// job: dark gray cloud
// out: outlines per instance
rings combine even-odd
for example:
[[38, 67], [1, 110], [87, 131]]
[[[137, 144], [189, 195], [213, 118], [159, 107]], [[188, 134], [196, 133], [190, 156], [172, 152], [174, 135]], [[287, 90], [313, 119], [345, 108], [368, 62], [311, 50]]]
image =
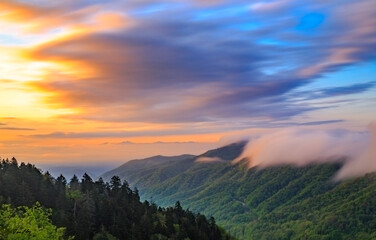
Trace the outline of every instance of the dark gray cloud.
[[[301, 97], [307, 100], [334, 97], [347, 95], [354, 94], [362, 93], [366, 91], [370, 90], [376, 86], [376, 82], [367, 82], [365, 83], [353, 84], [346, 86], [334, 87], [319, 89], [315, 89], [311, 91], [300, 91], [293, 94], [296, 97]], [[342, 101], [336, 101], [332, 103], [335, 103], [347, 102], [350, 100], [346, 100]], [[354, 98], [353, 100], [350, 101], [354, 101]]]
[[32, 128], [27, 128], [11, 127], [0, 127], [0, 130], [9, 130], [22, 131], [20, 130], [25, 131], [32, 131], [37, 130]]
[[326, 96], [328, 97], [333, 96], [344, 95], [360, 93], [364, 92], [372, 88], [376, 85], [376, 82], [367, 82], [369, 83], [364, 83], [354, 84], [347, 86], [339, 87], [335, 87], [321, 90], [320, 93], [323, 97]]
[[309, 122], [299, 123], [296, 125], [304, 125], [308, 126], [319, 125], [324, 125], [328, 124], [337, 123], [344, 122], [344, 120], [327, 120], [325, 121], [317, 121]]
[[46, 139], [53, 138], [59, 139], [92, 138], [109, 138], [118, 137], [125, 138], [129, 137], [152, 136], [159, 136], [178, 135], [182, 134], [201, 133], [208, 133], [215, 132], [215, 129], [200, 129], [180, 129], [179, 130], [173, 129], [148, 130], [144, 131], [106, 131], [100, 132], [96, 131], [90, 132], [54, 132], [45, 134], [23, 135], [22, 136], [34, 138]]

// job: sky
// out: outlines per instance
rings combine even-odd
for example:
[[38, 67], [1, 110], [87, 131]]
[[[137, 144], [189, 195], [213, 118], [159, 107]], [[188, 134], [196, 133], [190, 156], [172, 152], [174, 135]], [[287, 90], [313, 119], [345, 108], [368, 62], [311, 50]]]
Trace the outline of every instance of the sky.
[[0, 8], [0, 158], [15, 157], [20, 161], [42, 164], [70, 165], [79, 164], [119, 164], [127, 160], [155, 155], [197, 154], [243, 136], [262, 135], [285, 129], [311, 129], [326, 131], [366, 132], [370, 123], [376, 120], [376, 13], [373, 0], [306, 0], [245, 1], [215, 0], [131, 0], [127, 1], [81, 0], [50, 1], [44, 0], [1, 0]]

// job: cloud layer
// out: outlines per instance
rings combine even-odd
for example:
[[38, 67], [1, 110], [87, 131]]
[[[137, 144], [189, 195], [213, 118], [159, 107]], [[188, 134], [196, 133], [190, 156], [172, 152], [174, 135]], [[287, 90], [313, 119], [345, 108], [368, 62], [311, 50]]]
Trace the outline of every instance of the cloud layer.
[[[94, 158], [105, 162], [109, 151], [117, 162], [126, 158], [129, 149], [138, 149], [131, 156], [151, 155], [157, 152], [156, 144], [101, 144], [105, 142], [118, 143], [125, 141], [148, 143], [162, 141], [170, 144], [157, 144], [167, 154], [190, 152], [193, 144], [196, 152], [227, 134], [258, 131], [269, 132], [283, 127], [300, 128], [316, 127], [323, 130], [330, 127], [357, 130], [376, 118], [376, 52], [376, 11], [373, 0], [334, 0], [330, 1], [268, 0], [247, 1], [213, 0], [111, 0], [69, 0], [61, 1], [39, 0], [0, 0], [0, 141], [3, 154], [27, 156], [36, 162], [41, 156], [61, 161], [89, 161]], [[331, 137], [321, 132], [318, 137], [331, 142]], [[309, 138], [308, 134], [293, 132], [286, 135], [301, 135]], [[192, 141], [198, 144], [181, 143]]]
[[[32, 48], [28, 54], [31, 59], [69, 65], [69, 71], [61, 72], [52, 69], [45, 77], [45, 81], [37, 81], [30, 84], [34, 88], [50, 94], [45, 98], [45, 102], [55, 107], [77, 109], [76, 117], [107, 121], [184, 122], [202, 122], [253, 119], [289, 119], [321, 108], [304, 101], [362, 93], [374, 88], [376, 82], [366, 82], [320, 89], [308, 93], [299, 89], [312, 83], [319, 77], [349, 65], [370, 60], [376, 57], [370, 50], [376, 47], [374, 20], [375, 13], [369, 0], [357, 1], [338, 1], [325, 2], [309, 1], [303, 5], [297, 1], [279, 1], [250, 3], [242, 1], [235, 4], [231, 1], [214, 1], [209, 4], [188, 3], [183, 1], [154, 2], [150, 1], [106, 4], [103, 0], [91, 5], [86, 1], [67, 6], [58, 12], [59, 25], [75, 28], [79, 25], [83, 31], [52, 40]], [[102, 22], [103, 28], [93, 29], [91, 22], [98, 23]], [[68, 14], [73, 8], [76, 12], [73, 18]], [[44, 13], [43, 18], [51, 15]], [[333, 104], [329, 107], [338, 107]]]
[[288, 164], [302, 166], [313, 163], [336, 162], [340, 161], [345, 163], [335, 178], [340, 180], [345, 178], [364, 175], [364, 174], [376, 171], [376, 147], [375, 143], [376, 135], [376, 125], [374, 123], [369, 126], [369, 131], [365, 132], [351, 132], [344, 130], [330, 130], [326, 131], [322, 130], [303, 129], [286, 129], [267, 134], [265, 134], [251, 140], [240, 157], [233, 162], [237, 162], [246, 159], [250, 168], [256, 166], [263, 167]]

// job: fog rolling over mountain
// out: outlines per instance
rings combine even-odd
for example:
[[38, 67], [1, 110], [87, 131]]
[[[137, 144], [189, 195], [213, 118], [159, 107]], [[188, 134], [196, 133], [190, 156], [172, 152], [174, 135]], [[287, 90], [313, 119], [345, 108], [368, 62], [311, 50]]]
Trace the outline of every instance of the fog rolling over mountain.
[[335, 162], [342, 158], [345, 163], [335, 177], [338, 180], [359, 176], [376, 171], [376, 122], [369, 124], [367, 131], [359, 132], [355, 132], [344, 130], [332, 130], [302, 129], [288, 128], [261, 135], [249, 142], [243, 152], [234, 162], [241, 161], [247, 158], [249, 167], [257, 166], [262, 167], [290, 164], [301, 166], [313, 163]]
[[[111, 171], [128, 180], [131, 186], [137, 187], [140, 192], [141, 198], [165, 206], [172, 205], [178, 200], [186, 207], [193, 211], [202, 213], [208, 216], [214, 216], [219, 224], [225, 227], [232, 234], [241, 239], [376, 239], [376, 174], [372, 173], [355, 178], [339, 181], [334, 181], [336, 175], [346, 163], [346, 157], [331, 158], [327, 160], [311, 161], [298, 165], [289, 163], [249, 168], [248, 159], [235, 161], [242, 153], [247, 143], [243, 141], [206, 152], [200, 156], [156, 157], [143, 160], [131, 161]], [[107, 173], [102, 176], [108, 178], [111, 174]]]

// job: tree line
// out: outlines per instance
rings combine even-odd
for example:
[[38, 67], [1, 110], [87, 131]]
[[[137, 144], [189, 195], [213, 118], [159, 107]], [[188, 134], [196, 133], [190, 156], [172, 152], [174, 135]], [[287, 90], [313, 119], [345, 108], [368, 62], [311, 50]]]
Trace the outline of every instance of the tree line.
[[[69, 181], [62, 175], [56, 178], [52, 177], [48, 172], [44, 173], [32, 164], [18, 163], [16, 159], [12, 157], [11, 161], [7, 159], [0, 162], [0, 203], [1, 207], [0, 216], [0, 238], [5, 239], [23, 239], [21, 238], [10, 238], [12, 231], [12, 224], [22, 226], [22, 221], [35, 222], [37, 228], [42, 229], [37, 221], [42, 221], [42, 226], [50, 231], [48, 239], [66, 239], [70, 236], [81, 240], [92, 239], [96, 240], [109, 239], [162, 239], [193, 239], [208, 240], [231, 239], [233, 238], [217, 225], [213, 217], [208, 219], [203, 215], [186, 210], [181, 207], [180, 202], [176, 202], [175, 206], [164, 208], [159, 207], [154, 203], [146, 201], [141, 202], [137, 188], [131, 189], [127, 181], [123, 181], [117, 176], [113, 176], [108, 184], [100, 178], [95, 181], [86, 173], [79, 179], [75, 174]], [[21, 234], [31, 234], [32, 230], [26, 230]], [[52, 238], [52, 232], [56, 234], [56, 238]]]

